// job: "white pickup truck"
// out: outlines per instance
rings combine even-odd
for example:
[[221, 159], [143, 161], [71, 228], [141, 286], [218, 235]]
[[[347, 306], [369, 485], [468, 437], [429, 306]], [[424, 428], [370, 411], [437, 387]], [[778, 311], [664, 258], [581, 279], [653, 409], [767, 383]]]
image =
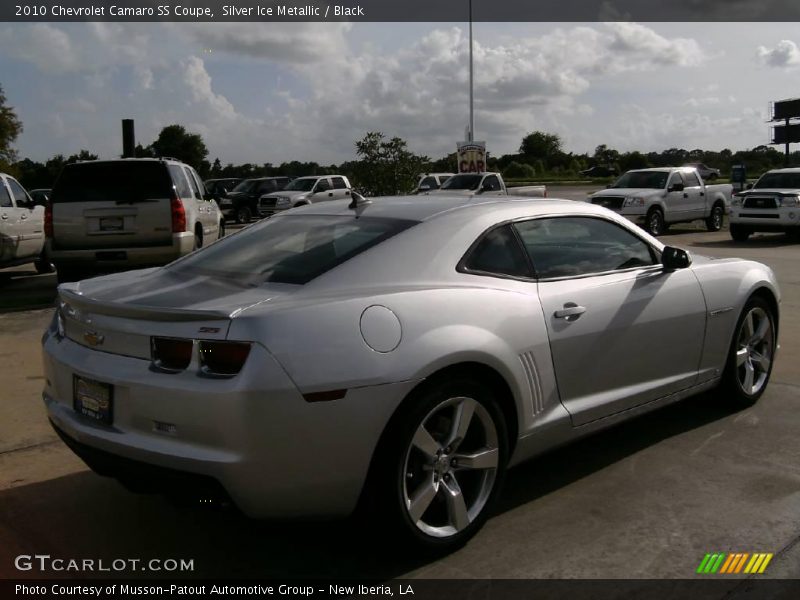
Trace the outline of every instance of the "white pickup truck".
[[481, 173], [462, 173], [454, 175], [445, 181], [439, 189], [424, 193], [429, 195], [498, 196], [506, 196], [510, 195], [534, 198], [547, 197], [546, 186], [528, 186], [507, 188], [500, 173], [485, 172]]
[[719, 231], [723, 224], [724, 215], [731, 201], [732, 188], [730, 184], [705, 185], [694, 167], [664, 167], [628, 171], [606, 189], [594, 193], [589, 196], [589, 201], [617, 212], [638, 224], [653, 235], [661, 235], [672, 224], [703, 219], [709, 231]]
[[38, 273], [47, 273], [52, 271], [52, 266], [44, 250], [45, 245], [44, 224], [44, 208], [34, 202], [19, 182], [9, 175], [0, 172], [0, 268], [33, 263]]
[[759, 231], [768, 232], [783, 231], [796, 239], [800, 239], [800, 168], [788, 168], [769, 171], [761, 176], [749, 190], [735, 194], [731, 202], [730, 217], [730, 235], [734, 241], [746, 241], [750, 234]]

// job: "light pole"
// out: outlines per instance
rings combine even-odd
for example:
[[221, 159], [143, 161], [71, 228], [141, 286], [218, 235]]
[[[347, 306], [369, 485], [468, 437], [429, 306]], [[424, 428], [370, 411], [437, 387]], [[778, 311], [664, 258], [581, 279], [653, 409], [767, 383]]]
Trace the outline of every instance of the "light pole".
[[470, 115], [469, 120], [469, 132], [467, 141], [472, 142], [474, 141], [474, 110], [473, 103], [474, 99], [473, 84], [473, 36], [472, 13], [472, 0], [469, 0], [469, 111]]

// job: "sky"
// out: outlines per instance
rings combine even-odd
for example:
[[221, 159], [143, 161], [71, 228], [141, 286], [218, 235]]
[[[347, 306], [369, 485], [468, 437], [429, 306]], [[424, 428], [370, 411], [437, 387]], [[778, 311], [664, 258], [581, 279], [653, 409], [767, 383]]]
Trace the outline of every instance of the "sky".
[[[0, 24], [0, 84], [25, 128], [15, 144], [20, 156], [40, 161], [86, 149], [106, 159], [121, 154], [121, 119], [134, 118], [137, 143], [150, 144], [164, 126], [177, 123], [203, 136], [212, 162], [262, 164], [296, 160], [335, 164], [355, 158], [354, 143], [370, 130], [405, 139], [412, 151], [437, 159], [454, 150], [469, 121], [468, 32], [466, 23], [60, 23]], [[591, 154], [600, 143], [621, 151], [661, 151], [670, 147], [745, 150], [769, 142], [769, 101], [800, 97], [800, 30], [796, 23], [611, 23], [475, 23], [475, 139], [486, 141], [488, 150], [496, 156], [517, 151], [523, 135], [537, 130], [560, 135], [565, 151]]]

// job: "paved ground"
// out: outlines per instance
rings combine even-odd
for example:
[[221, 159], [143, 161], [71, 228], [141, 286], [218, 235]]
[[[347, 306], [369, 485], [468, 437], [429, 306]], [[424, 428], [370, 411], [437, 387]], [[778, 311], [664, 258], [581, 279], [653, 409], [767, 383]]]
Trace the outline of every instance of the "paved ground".
[[[724, 409], [713, 394], [695, 398], [630, 422], [511, 470], [498, 512], [466, 549], [434, 562], [390, 551], [388, 544], [367, 546], [351, 521], [332, 523], [253, 523], [234, 514], [174, 506], [158, 496], [133, 496], [114, 482], [92, 474], [56, 438], [48, 426], [39, 396], [42, 385], [39, 357], [39, 337], [50, 317], [50, 310], [25, 310], [0, 315], [0, 579], [34, 574], [14, 571], [12, 558], [20, 554], [46, 554], [67, 558], [194, 558], [195, 576], [288, 577], [583, 578], [691, 578], [704, 553], [718, 551], [775, 552], [768, 576], [800, 578], [800, 445], [798, 441], [800, 394], [800, 247], [781, 236], [760, 236], [743, 245], [732, 244], [725, 232], [713, 234], [678, 227], [662, 241], [714, 256], [744, 255], [767, 263], [776, 271], [784, 292], [781, 348], [769, 389], [755, 408], [734, 414]], [[14, 298], [16, 308], [44, 303], [53, 293], [54, 277], [26, 275], [24, 267], [0, 280], [0, 298]], [[560, 193], [585, 195], [585, 188]]]

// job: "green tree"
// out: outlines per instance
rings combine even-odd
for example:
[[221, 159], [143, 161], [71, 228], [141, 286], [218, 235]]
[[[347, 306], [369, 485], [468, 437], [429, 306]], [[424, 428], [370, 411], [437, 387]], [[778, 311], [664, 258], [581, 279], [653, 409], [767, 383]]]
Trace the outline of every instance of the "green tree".
[[520, 153], [533, 160], [542, 160], [549, 163], [558, 157], [562, 152], [562, 141], [558, 135], [536, 131], [526, 135], [522, 140], [519, 150]]
[[18, 118], [12, 107], [6, 106], [6, 98], [1, 85], [0, 87], [0, 169], [5, 170], [9, 170], [10, 166], [17, 160], [17, 154], [12, 146], [23, 129], [22, 123]]
[[368, 132], [365, 137], [355, 143], [358, 160], [353, 165], [353, 175], [356, 185], [369, 195], [377, 196], [403, 193], [413, 188], [419, 174], [430, 161], [428, 157], [415, 155], [408, 150], [406, 141], [396, 136], [387, 140], [381, 132]]
[[536, 173], [534, 167], [528, 164], [512, 161], [503, 171], [503, 176], [507, 179], [529, 179], [535, 177]]
[[161, 131], [156, 141], [152, 143], [150, 147], [156, 156], [164, 156], [176, 158], [183, 161], [201, 171], [208, 151], [200, 134], [190, 133], [181, 125], [174, 124], [164, 127]]

